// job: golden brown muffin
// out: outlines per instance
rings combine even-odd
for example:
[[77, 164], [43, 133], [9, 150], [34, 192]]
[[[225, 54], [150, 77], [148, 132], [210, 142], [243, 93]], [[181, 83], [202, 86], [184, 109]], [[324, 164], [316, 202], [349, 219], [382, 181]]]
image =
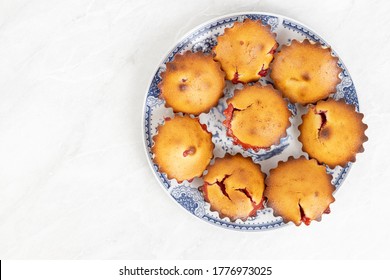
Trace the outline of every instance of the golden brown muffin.
[[344, 100], [338, 100], [330, 99], [326, 101], [321, 101], [314, 105], [310, 106], [308, 112], [302, 116], [302, 123], [298, 128], [301, 133], [298, 139], [303, 144], [303, 151], [308, 153], [311, 158], [317, 159], [320, 163], [324, 163], [333, 168], [337, 166], [344, 166], [349, 162], [354, 162], [356, 159], [356, 154], [364, 151], [362, 144], [368, 139], [364, 133], [368, 126], [362, 122], [364, 115], [355, 111], [355, 106], [346, 104]]
[[273, 58], [273, 55], [279, 44], [275, 41], [275, 35], [270, 30], [270, 26], [264, 26], [260, 20], [254, 20], [246, 19], [242, 22], [238, 22], [234, 23], [233, 27], [225, 29], [224, 34], [217, 38], [217, 45], [212, 49], [215, 54], [215, 59], [221, 63], [223, 69], [226, 73], [226, 79], [236, 83], [240, 82], [245, 83], [259, 80], [259, 78], [266, 76], [269, 65]]
[[331, 94], [336, 92], [336, 87], [340, 82], [339, 74], [343, 71], [337, 66], [338, 58], [331, 56], [331, 48], [324, 48], [318, 43], [312, 43], [307, 39], [302, 42], [293, 40], [291, 45], [284, 45], [279, 52], [275, 54], [275, 58], [271, 66], [272, 70], [270, 76], [274, 81], [275, 88], [281, 90], [284, 96], [288, 98], [291, 102], [303, 104], [314, 103], [319, 100], [327, 98]]
[[223, 96], [223, 90], [225, 85], [224, 74], [219, 63], [213, 60], [212, 55], [207, 55], [201, 52], [194, 53], [188, 51], [183, 54], [179, 54], [175, 55], [174, 60], [166, 64], [166, 71], [161, 74], [162, 80], [159, 85], [160, 92], [160, 97], [166, 101], [166, 105], [173, 108], [174, 112], [180, 112], [197, 115], [204, 112], [207, 112], [218, 103], [219, 98]]
[[172, 119], [166, 119], [165, 123], [157, 128], [158, 133], [153, 137], [154, 143], [152, 150], [154, 154], [154, 161], [161, 172], [166, 173], [169, 179], [175, 178], [178, 182], [185, 180], [191, 180], [195, 177], [200, 177], [212, 158], [214, 145], [211, 140], [212, 136], [206, 129], [206, 126], [200, 124], [198, 118], [192, 118], [188, 116], [177, 116]]
[[256, 211], [263, 208], [264, 175], [261, 171], [260, 166], [256, 164], [249, 158], [245, 158], [240, 155], [227, 155], [223, 158], [217, 158], [214, 164], [208, 167], [208, 172], [204, 177], [205, 185], [201, 188], [204, 194], [205, 200], [211, 204], [211, 211], [218, 211], [220, 218], [229, 217], [232, 222], [238, 219], [245, 220], [250, 216], [256, 216]]
[[264, 195], [267, 199], [267, 206], [273, 208], [276, 215], [280, 215], [286, 222], [290, 221], [294, 222], [298, 227], [303, 222], [307, 225], [313, 220], [320, 221], [323, 213], [330, 213], [329, 206], [335, 200], [332, 194], [335, 190], [334, 186], [331, 184], [332, 176], [326, 173], [326, 169], [324, 165], [319, 165], [315, 159], [307, 160], [303, 156], [297, 159], [290, 157], [287, 162], [280, 162], [276, 168], [271, 170], [269, 175], [266, 180], [266, 187]]
[[240, 90], [236, 90], [233, 97], [227, 100], [228, 107], [224, 112], [226, 119], [223, 124], [227, 127], [227, 135], [233, 138], [235, 144], [239, 144], [245, 149], [251, 148], [256, 150], [269, 148], [271, 145], [279, 143], [281, 138], [286, 136], [286, 130], [290, 125], [289, 117], [292, 115], [287, 106], [287, 101], [282, 98], [281, 94], [270, 85], [262, 87], [259, 83], [252, 86], [246, 85]]

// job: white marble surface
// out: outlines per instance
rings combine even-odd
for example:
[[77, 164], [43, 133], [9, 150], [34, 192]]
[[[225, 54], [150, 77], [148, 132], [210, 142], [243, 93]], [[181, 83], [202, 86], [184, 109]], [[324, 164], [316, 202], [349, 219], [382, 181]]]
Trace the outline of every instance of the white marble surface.
[[[0, 4], [0, 258], [13, 259], [133, 259], [202, 258], [243, 259], [255, 258], [290, 259], [388, 258], [390, 249], [390, 155], [389, 144], [390, 90], [389, 85], [390, 53], [390, 5], [388, 1], [333, 0], [329, 1], [229, 1], [116, 1], [2, 0]], [[247, 233], [224, 230], [205, 223], [181, 210], [164, 192], [154, 177], [146, 161], [141, 130], [142, 106], [148, 82], [160, 60], [179, 38], [198, 24], [218, 16], [239, 11], [263, 11], [282, 14], [302, 22], [317, 31], [335, 48], [349, 69], [358, 91], [360, 105], [369, 126], [368, 135], [370, 139], [337, 195], [331, 215], [325, 216], [322, 222], [298, 228], [293, 226], [267, 232]]]

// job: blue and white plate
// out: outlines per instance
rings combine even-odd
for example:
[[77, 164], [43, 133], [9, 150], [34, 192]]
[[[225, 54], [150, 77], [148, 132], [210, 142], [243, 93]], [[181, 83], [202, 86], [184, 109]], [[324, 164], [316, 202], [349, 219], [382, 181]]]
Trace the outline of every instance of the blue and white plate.
[[[204, 201], [201, 193], [198, 189], [203, 183], [202, 179], [198, 178], [190, 182], [185, 181], [179, 184], [176, 180], [169, 180], [165, 174], [159, 172], [157, 167], [153, 160], [152, 148], [153, 144], [152, 137], [157, 133], [156, 127], [164, 122], [164, 118], [173, 116], [172, 109], [165, 107], [165, 103], [158, 97], [160, 92], [157, 85], [161, 80], [160, 74], [165, 70], [166, 63], [172, 61], [175, 55], [190, 50], [195, 52], [200, 51], [207, 53], [216, 45], [218, 36], [224, 33], [224, 29], [230, 27], [236, 22], [248, 18], [261, 21], [271, 26], [272, 32], [276, 33], [279, 45], [287, 44], [293, 39], [301, 40], [306, 39], [321, 43], [324, 47], [330, 45], [309, 28], [295, 21], [280, 15], [252, 12], [224, 16], [201, 25], [195, 28], [176, 44], [160, 64], [153, 76], [146, 94], [143, 116], [144, 143], [149, 163], [158, 181], [170, 197], [191, 214], [209, 223], [226, 228], [245, 231], [257, 231], [281, 227], [286, 225], [280, 216], [274, 216], [272, 209], [266, 208], [257, 212], [257, 216], [244, 221], [238, 220], [232, 222], [227, 218], [221, 219], [217, 212], [210, 211], [210, 204]], [[285, 161], [290, 156], [298, 157], [303, 154], [301, 145], [296, 138], [299, 134], [297, 127], [301, 122], [301, 116], [305, 111], [304, 107], [288, 104], [293, 116], [291, 120], [292, 125], [287, 131], [287, 137], [283, 138], [280, 143], [269, 150], [256, 152], [252, 150], [246, 151], [237, 146], [233, 145], [232, 141], [226, 137], [226, 130], [222, 124], [224, 117], [222, 112], [226, 107], [226, 99], [232, 96], [234, 89], [242, 85], [234, 85], [228, 82], [224, 92], [224, 96], [215, 108], [208, 113], [200, 115], [200, 121], [207, 125], [208, 130], [212, 133], [212, 140], [215, 144], [214, 157], [223, 157], [225, 153], [235, 154], [240, 153], [247, 157], [251, 157], [255, 163], [260, 164], [263, 172], [268, 174], [270, 169], [275, 168], [279, 161]], [[347, 103], [354, 104], [358, 108], [358, 100], [355, 88], [349, 73], [340, 58], [339, 65], [343, 70], [340, 75], [341, 81], [333, 98], [337, 99], [344, 98]], [[351, 166], [350, 162], [345, 168], [337, 167], [333, 169], [327, 168], [327, 172], [333, 176], [332, 182], [337, 189], [341, 186]], [[259, 81], [264, 84], [273, 83], [268, 76]], [[334, 50], [333, 55], [338, 57]]]

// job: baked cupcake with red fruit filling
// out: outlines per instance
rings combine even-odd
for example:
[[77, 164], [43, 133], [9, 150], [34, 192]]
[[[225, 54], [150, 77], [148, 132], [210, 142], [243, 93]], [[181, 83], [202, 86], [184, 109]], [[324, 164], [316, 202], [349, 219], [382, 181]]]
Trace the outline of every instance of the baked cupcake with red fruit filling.
[[274, 82], [274, 86], [283, 93], [283, 96], [287, 97], [293, 103], [299, 103], [305, 105], [310, 103], [314, 103], [320, 100], [325, 99], [330, 95], [336, 92], [336, 87], [340, 82], [339, 74], [343, 71], [338, 65], [338, 58], [331, 55], [331, 47], [324, 48], [320, 43], [311, 42], [307, 39], [302, 42], [293, 39], [290, 45], [286, 45], [282, 46], [279, 52], [275, 53], [275, 57], [272, 63], [270, 77]]
[[218, 158], [213, 165], [208, 167], [208, 172], [204, 177], [204, 185], [201, 189], [204, 195], [205, 201], [210, 203], [212, 211], [217, 211], [222, 219], [227, 217], [232, 221], [239, 219], [244, 221], [251, 216], [256, 216], [256, 211], [263, 208], [264, 175], [261, 170], [259, 165], [255, 164], [250, 158], [245, 158], [240, 155], [227, 155], [223, 158]]
[[198, 115], [202, 113], [206, 113], [213, 107], [217, 105], [219, 98], [222, 97], [225, 84], [225, 74], [221, 69], [219, 62], [214, 61], [212, 56], [200, 52], [194, 53], [188, 51], [183, 54], [179, 54], [175, 55], [174, 60], [166, 64], [166, 71], [161, 74], [162, 79], [158, 86], [160, 90], [160, 97], [166, 101], [167, 107], [172, 107], [174, 112], [181, 112], [189, 114]]
[[179, 182], [186, 180], [190, 181], [195, 177], [201, 177], [213, 156], [214, 145], [211, 140], [212, 136], [207, 130], [205, 125], [200, 124], [198, 118], [192, 118], [186, 115], [182, 116], [177, 115], [172, 119], [167, 118], [163, 125], [158, 126], [157, 133], [153, 138], [154, 143], [152, 150], [154, 156], [153, 160], [158, 167], [160, 172], [165, 173], [169, 179], [175, 179]]
[[298, 226], [303, 222], [308, 226], [312, 220], [320, 221], [323, 213], [330, 213], [329, 205], [335, 201], [333, 194], [335, 189], [331, 182], [332, 176], [326, 173], [326, 169], [324, 165], [319, 165], [315, 159], [307, 160], [303, 156], [297, 159], [290, 157], [286, 162], [282, 162], [274, 169], [270, 170], [270, 174], [266, 179], [266, 188], [264, 194], [267, 200], [267, 206], [273, 208], [276, 215], [280, 215], [285, 222], [292, 222]]
[[356, 111], [354, 105], [348, 104], [343, 100], [328, 99], [327, 101], [320, 101], [315, 105], [311, 105], [307, 113], [302, 116], [302, 123], [298, 128], [301, 134], [298, 139], [302, 144], [303, 151], [308, 153], [309, 157], [317, 159], [321, 163], [327, 164], [329, 167], [334, 168], [337, 166], [345, 166], [350, 162], [356, 161], [356, 154], [364, 151], [363, 144], [368, 139], [365, 133], [367, 126], [362, 120], [364, 115]]
[[288, 108], [288, 104], [286, 100], [282, 98], [281, 94], [270, 85], [262, 86], [259, 83], [254, 85], [246, 85], [241, 89], [235, 90], [233, 97], [227, 100], [227, 108], [224, 112], [226, 119], [223, 123], [227, 129], [227, 135], [233, 138], [234, 144], [240, 145], [245, 149], [252, 149], [256, 151], [263, 149], [268, 149], [273, 145], [280, 143], [280, 139], [287, 135], [286, 130], [291, 125], [290, 121], [291, 113]]
[[269, 25], [264, 26], [260, 20], [245, 19], [243, 22], [237, 22], [230, 28], [226, 28], [223, 35], [217, 37], [217, 45], [212, 49], [215, 54], [214, 59], [220, 62], [226, 74], [226, 79], [236, 83], [243, 83], [254, 82], [267, 75], [269, 65], [273, 59], [273, 55], [278, 46], [275, 38], [275, 34], [271, 32]]

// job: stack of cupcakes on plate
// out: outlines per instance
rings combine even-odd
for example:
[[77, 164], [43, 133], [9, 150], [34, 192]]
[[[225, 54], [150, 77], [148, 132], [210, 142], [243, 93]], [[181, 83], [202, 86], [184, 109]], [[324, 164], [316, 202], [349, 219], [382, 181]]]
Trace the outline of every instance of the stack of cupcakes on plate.
[[[355, 107], [332, 97], [340, 80], [341, 69], [338, 65], [338, 58], [333, 56], [330, 48], [307, 40], [301, 42], [294, 40], [278, 49], [279, 45], [269, 26], [263, 25], [261, 21], [246, 19], [242, 22], [237, 22], [230, 28], [226, 28], [223, 34], [217, 37], [217, 43], [210, 54], [186, 52], [175, 56], [172, 62], [168, 62], [159, 85], [160, 95], [167, 107], [172, 108], [175, 116], [159, 126], [153, 140], [154, 161], [161, 172], [178, 182], [190, 181], [196, 177], [202, 178], [204, 183], [200, 190], [213, 211], [217, 211], [220, 217], [234, 221], [238, 219], [244, 221], [266, 206], [270, 207], [287, 222], [308, 224], [313, 220], [319, 221], [323, 213], [329, 213], [329, 206], [334, 200], [333, 193], [335, 189], [331, 182], [332, 176], [327, 174], [326, 167], [346, 166], [350, 162], [355, 161], [356, 154], [363, 151], [362, 143], [368, 140], [364, 133], [368, 126], [362, 122], [363, 114], [357, 112]], [[291, 125], [292, 114], [288, 108], [288, 102], [300, 104], [308, 108], [299, 128], [303, 152], [307, 153], [308, 159], [303, 156], [297, 159], [290, 157], [269, 172], [267, 177], [261, 170], [261, 166], [239, 154], [233, 155], [227, 154], [222, 158], [215, 158], [213, 154], [214, 146], [211, 135], [206, 125], [200, 123], [198, 115], [208, 112], [219, 103], [225, 87], [237, 83], [244, 85], [234, 91], [234, 95], [226, 100], [223, 124], [226, 128], [227, 137], [231, 138], [233, 145], [238, 145], [244, 150], [251, 149], [255, 152], [269, 149], [287, 135], [287, 130]], [[262, 85], [259, 79], [270, 73], [274, 85]]]

